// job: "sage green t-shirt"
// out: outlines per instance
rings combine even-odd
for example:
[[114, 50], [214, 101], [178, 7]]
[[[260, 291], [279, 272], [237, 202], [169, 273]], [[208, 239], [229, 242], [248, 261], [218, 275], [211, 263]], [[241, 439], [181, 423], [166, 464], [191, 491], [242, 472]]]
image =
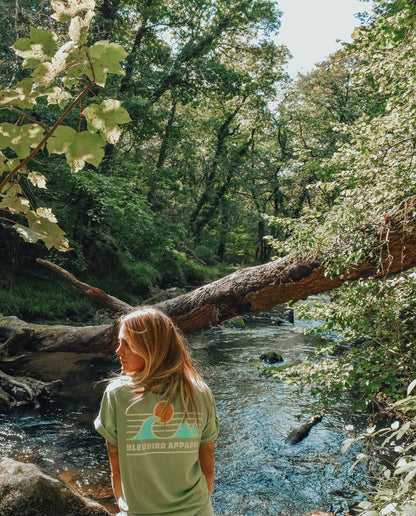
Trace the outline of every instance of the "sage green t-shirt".
[[209, 494], [207, 484], [199, 463], [199, 448], [201, 444], [208, 444], [217, 438], [219, 426], [214, 399], [208, 386], [204, 392], [195, 387], [195, 400], [198, 410], [198, 425], [193, 421], [183, 420], [183, 409], [180, 399], [176, 399], [171, 406], [166, 409], [163, 395], [155, 393], [135, 394], [130, 384], [130, 379], [122, 377], [110, 382], [104, 393], [99, 414], [95, 421], [95, 428], [103, 437], [118, 448], [122, 489], [122, 496], [118, 501], [122, 514], [147, 516], [164, 514], [182, 516], [195, 516], [205, 505], [209, 504]]

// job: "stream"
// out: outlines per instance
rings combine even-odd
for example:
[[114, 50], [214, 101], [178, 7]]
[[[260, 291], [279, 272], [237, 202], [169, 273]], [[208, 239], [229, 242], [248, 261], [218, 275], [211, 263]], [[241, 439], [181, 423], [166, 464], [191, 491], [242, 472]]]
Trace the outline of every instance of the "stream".
[[[349, 471], [359, 449], [353, 446], [345, 455], [340, 454], [342, 443], [347, 437], [345, 426], [352, 425], [359, 431], [365, 428], [366, 417], [350, 411], [348, 399], [327, 411], [323, 419], [302, 442], [292, 446], [286, 442], [287, 434], [311, 416], [313, 398], [307, 393], [297, 394], [290, 388], [263, 375], [260, 354], [269, 351], [278, 351], [284, 358], [286, 364], [300, 363], [315, 355], [317, 340], [312, 336], [304, 336], [296, 327], [301, 323], [277, 325], [271, 321], [256, 320], [248, 322], [245, 329], [226, 328], [199, 332], [188, 337], [198, 368], [214, 393], [221, 423], [221, 429], [216, 448], [216, 482], [212, 499], [216, 516], [300, 516], [315, 509], [342, 515], [350, 510], [368, 484], [365, 468], [361, 466]], [[113, 371], [118, 371], [118, 359], [101, 354], [44, 353], [36, 355], [19, 365], [19, 374], [30, 374], [43, 380], [64, 379], [65, 385], [58, 398], [37, 410], [26, 407], [17, 407], [8, 414], [0, 414], [0, 455], [34, 463], [70, 482], [81, 491], [114, 509], [109, 500], [109, 470], [104, 440], [92, 429], [105, 383], [102, 378], [110, 378]]]

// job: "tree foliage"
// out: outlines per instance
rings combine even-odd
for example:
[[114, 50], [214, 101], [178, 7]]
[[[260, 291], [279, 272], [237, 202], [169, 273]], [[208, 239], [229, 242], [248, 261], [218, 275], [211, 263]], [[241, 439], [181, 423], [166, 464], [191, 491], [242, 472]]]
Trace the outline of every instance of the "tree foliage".
[[[51, 12], [48, 3], [26, 1], [7, 11], [8, 24], [17, 30], [7, 33], [11, 43], [13, 34], [20, 37], [12, 55], [5, 45], [1, 50], [4, 61], [1, 67], [4, 105], [12, 105], [13, 112], [2, 110], [0, 117], [12, 138], [19, 131], [30, 131], [29, 155], [52, 128], [55, 133], [31, 160], [24, 173], [24, 164], [13, 177], [23, 192], [13, 189], [1, 200], [15, 208], [28, 202], [30, 210], [47, 207], [53, 215], [48, 222], [41, 220], [46, 232], [55, 231], [56, 241], [46, 239], [50, 253], [18, 244], [18, 257], [8, 256], [9, 278], [28, 265], [36, 253], [93, 274], [121, 284], [123, 276], [130, 287], [142, 282], [135, 265], [155, 268], [161, 272], [150, 276], [162, 286], [204, 281], [201, 266], [219, 262], [242, 263], [255, 260], [256, 248], [262, 244], [263, 205], [259, 203], [252, 218], [252, 198], [247, 198], [247, 181], [261, 184], [253, 174], [253, 149], [265, 148], [275, 126], [271, 105], [281, 83], [285, 81], [284, 65], [289, 53], [272, 41], [279, 27], [279, 13], [271, 0], [227, 2], [200, 1], [138, 2], [124, 1], [103, 2], [94, 7], [63, 9], [59, 2]], [[12, 216], [3, 212], [0, 240], [11, 240], [6, 218], [32, 242], [41, 234], [30, 218], [30, 225], [23, 210]], [[23, 141], [3, 150], [6, 160], [24, 154]], [[264, 187], [277, 170], [270, 149]], [[50, 246], [55, 243], [57, 248], [71, 247], [71, 252], [58, 257]], [[30, 182], [36, 176], [30, 172], [42, 172], [43, 179]], [[9, 163], [3, 179], [14, 169]], [[28, 29], [29, 21], [38, 28]]]
[[[272, 242], [280, 254], [295, 250], [301, 253], [321, 253], [330, 243], [343, 250], [329, 257], [330, 272], [337, 274], [359, 262], [374, 243], [362, 239], [354, 229], [358, 225], [373, 225], [380, 213], [386, 212], [399, 203], [403, 203], [402, 219], [406, 224], [415, 214], [406, 208], [406, 199], [414, 193], [415, 170], [414, 109], [415, 75], [415, 3], [406, 0], [374, 2], [374, 13], [365, 25], [355, 30], [353, 43], [345, 45], [341, 55], [344, 66], [344, 94], [348, 83], [348, 110], [337, 111], [342, 97], [339, 87], [328, 95], [329, 75], [334, 73], [332, 58], [318, 66], [312, 73], [300, 78], [293, 91], [303, 94], [282, 105], [282, 112], [288, 113], [295, 153], [287, 165], [287, 176], [298, 191], [297, 203], [299, 218], [295, 219], [285, 216], [274, 219], [274, 224], [285, 229], [287, 238]], [[330, 301], [298, 307], [303, 315], [324, 322], [312, 330], [323, 338], [321, 355], [316, 361], [276, 373], [278, 377], [304, 388], [310, 388], [326, 402], [335, 401], [347, 388], [356, 394], [357, 407], [385, 411], [386, 405], [391, 414], [403, 419], [391, 428], [382, 423], [380, 428], [374, 426], [367, 437], [387, 435], [380, 455], [401, 454], [390, 464], [384, 460], [376, 490], [367, 494], [368, 500], [360, 504], [359, 513], [368, 516], [414, 513], [414, 464], [413, 435], [414, 398], [406, 398], [409, 383], [414, 388], [415, 345], [416, 337], [414, 319], [416, 292], [413, 271], [389, 279], [366, 279], [343, 287], [331, 293]], [[382, 261], [376, 252], [370, 258], [377, 263], [380, 276], [389, 272], [389, 261]], [[379, 246], [389, 246], [389, 229], [380, 238]], [[356, 441], [363, 442], [366, 438], [362, 435], [349, 439], [349, 445]], [[358, 461], [370, 459], [371, 453], [358, 456]], [[406, 257], [406, 248], [402, 245], [402, 256]], [[313, 85], [318, 73], [321, 78]]]
[[[14, 51], [22, 60], [22, 71], [30, 71], [13, 87], [5, 88], [0, 91], [0, 107], [11, 112], [14, 123], [4, 122], [0, 124], [0, 168], [1, 176], [0, 191], [1, 199], [0, 210], [9, 212], [14, 219], [10, 221], [18, 233], [28, 242], [43, 241], [48, 249], [52, 247], [62, 250], [68, 249], [68, 243], [50, 208], [33, 205], [20, 179], [23, 175], [35, 188], [46, 188], [46, 177], [31, 168], [33, 159], [38, 152], [45, 151], [45, 146], [49, 154], [64, 154], [73, 173], [81, 170], [87, 162], [97, 167], [103, 158], [105, 142], [115, 143], [120, 135], [119, 123], [125, 123], [131, 120], [119, 101], [107, 99], [101, 102], [95, 92], [96, 101], [82, 111], [82, 102], [94, 88], [105, 85], [107, 74], [125, 74], [119, 62], [126, 57], [126, 53], [120, 45], [99, 40], [92, 45], [87, 44], [89, 26], [94, 15], [95, 4], [93, 0], [73, 1], [66, 3], [57, 0], [51, 2], [52, 20], [69, 25], [67, 34], [43, 29], [31, 28], [28, 37], [20, 38], [13, 46]], [[50, 128], [33, 113], [45, 98], [48, 105], [57, 104], [63, 112]], [[78, 130], [63, 124], [70, 113], [79, 106]], [[87, 128], [82, 131], [83, 117], [87, 120]], [[26, 219], [26, 226], [21, 220]]]
[[[387, 211], [407, 198], [413, 191], [415, 169], [414, 162], [414, 119], [413, 115], [414, 73], [398, 74], [396, 70], [413, 70], [415, 43], [414, 21], [415, 7], [412, 2], [393, 2], [378, 2], [372, 22], [355, 31], [353, 43], [346, 47], [350, 72], [349, 97], [353, 98], [351, 116], [333, 118], [327, 128], [338, 136], [335, 148], [330, 143], [321, 146], [321, 155], [314, 166], [322, 169], [321, 174], [308, 184], [310, 191], [320, 190], [334, 193], [330, 202], [322, 203], [319, 195], [313, 195], [313, 202], [306, 206], [298, 220], [277, 221], [286, 224], [291, 232], [289, 239], [283, 244], [277, 243], [279, 249], [297, 248], [301, 252], [320, 252], [328, 241], [347, 243], [347, 251], [341, 255], [335, 254], [329, 258], [334, 272], [358, 262], [370, 244], [353, 230], [358, 224], [372, 224], [380, 212]], [[361, 350], [354, 349], [350, 352], [358, 355], [355, 361], [361, 365], [355, 371], [355, 380], [351, 378], [350, 384], [359, 383], [368, 400], [370, 396], [387, 389], [388, 394], [400, 396], [408, 383], [413, 356], [403, 356], [410, 351], [415, 337], [412, 325], [412, 302], [415, 290], [411, 274], [397, 279], [375, 284], [370, 280], [346, 288], [334, 295], [334, 303], [317, 310], [318, 319], [327, 320], [325, 331], [335, 332], [352, 344], [356, 341], [361, 341]], [[409, 368], [406, 375], [397, 374], [391, 361], [393, 356], [397, 358], [396, 364], [403, 360], [402, 368]], [[313, 98], [316, 104], [327, 109], [329, 103], [321, 92]], [[388, 269], [388, 263], [380, 263], [380, 269]], [[404, 210], [404, 220], [413, 215]], [[381, 239], [388, 244], [389, 239], [387, 234]], [[305, 240], [311, 246], [305, 249]], [[336, 101], [332, 95], [331, 106]], [[374, 383], [370, 378], [374, 374]]]

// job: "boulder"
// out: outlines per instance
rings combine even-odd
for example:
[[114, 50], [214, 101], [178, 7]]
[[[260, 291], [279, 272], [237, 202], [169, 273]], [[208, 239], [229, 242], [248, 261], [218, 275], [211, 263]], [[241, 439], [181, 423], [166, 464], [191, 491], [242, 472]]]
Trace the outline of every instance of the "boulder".
[[284, 361], [283, 356], [278, 353], [274, 351], [269, 351], [271, 352], [267, 352], [260, 355], [260, 359], [265, 362], [271, 364], [279, 363]]
[[294, 323], [294, 310], [291, 308], [286, 304], [283, 304], [275, 306], [271, 312], [276, 316], [282, 320], [282, 322], [288, 322], [292, 324]]
[[77, 494], [62, 481], [51, 476], [34, 464], [22, 463], [9, 458], [0, 457], [0, 516], [107, 516], [111, 513], [97, 503]]

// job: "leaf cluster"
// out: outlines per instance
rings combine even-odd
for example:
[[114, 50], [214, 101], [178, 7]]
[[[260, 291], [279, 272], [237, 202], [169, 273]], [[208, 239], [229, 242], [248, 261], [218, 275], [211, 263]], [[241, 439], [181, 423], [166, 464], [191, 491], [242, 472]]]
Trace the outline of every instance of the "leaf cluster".
[[[97, 86], [104, 86], [108, 74], [124, 74], [120, 61], [128, 55], [120, 45], [101, 40], [91, 45], [87, 44], [88, 31], [94, 14], [95, 2], [91, 0], [69, 1], [51, 0], [51, 19], [67, 26], [67, 32], [31, 28], [28, 37], [21, 38], [12, 46], [15, 52], [22, 60], [22, 70], [31, 70], [30, 75], [19, 81], [15, 86], [0, 90], [0, 109], [7, 110], [12, 113], [13, 122], [0, 123], [0, 181], [1, 210], [10, 214], [2, 216], [3, 221], [9, 222], [27, 242], [43, 241], [47, 248], [68, 249], [68, 242], [50, 209], [33, 205], [19, 178], [25, 177], [36, 187], [46, 188], [46, 177], [30, 168], [37, 153], [46, 151], [50, 154], [64, 154], [73, 173], [82, 170], [88, 162], [97, 167], [102, 159], [106, 143], [115, 144], [122, 133], [118, 125], [131, 120], [119, 101], [107, 99], [90, 103], [88, 107], [81, 111], [81, 101]], [[47, 126], [35, 116], [45, 97], [49, 105], [58, 105], [62, 112], [51, 128]], [[77, 129], [64, 124], [65, 119], [78, 106], [80, 111]], [[81, 130], [83, 116], [86, 121], [86, 130]]]
[[416, 511], [416, 499], [414, 493], [414, 478], [416, 474], [415, 435], [416, 428], [415, 409], [415, 395], [410, 395], [416, 383], [413, 379], [407, 390], [407, 395], [391, 405], [391, 412], [398, 411], [398, 417], [390, 424], [373, 425], [365, 432], [349, 438], [344, 442], [342, 450], [344, 454], [353, 444], [358, 442], [366, 445], [367, 452], [359, 454], [352, 468], [361, 462], [375, 462], [378, 466], [375, 488], [371, 492], [364, 493], [367, 499], [359, 503], [357, 513], [363, 516], [384, 516], [390, 514], [414, 515]]

